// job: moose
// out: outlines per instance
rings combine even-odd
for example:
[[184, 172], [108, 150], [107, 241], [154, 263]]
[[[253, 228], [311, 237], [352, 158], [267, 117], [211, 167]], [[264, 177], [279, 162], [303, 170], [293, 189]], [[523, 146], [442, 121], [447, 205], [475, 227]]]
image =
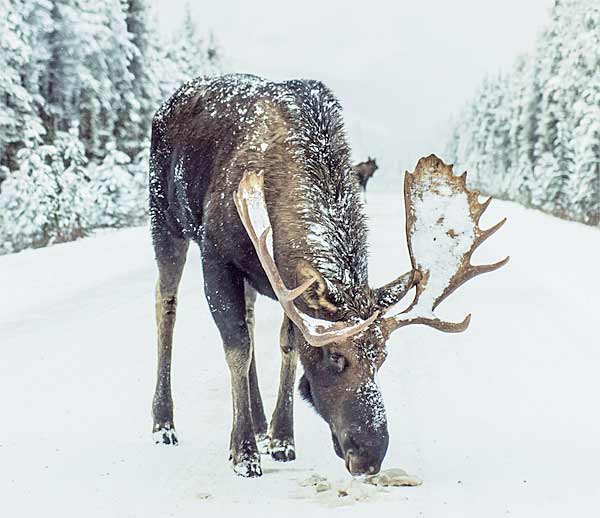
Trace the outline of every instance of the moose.
[[378, 168], [378, 166], [375, 159], [374, 159], [369, 156], [367, 160], [354, 165], [352, 169], [357, 174], [360, 185], [363, 191], [366, 191], [366, 187], [368, 182]]
[[[451, 168], [433, 155], [420, 160], [414, 172], [405, 176], [407, 235], [412, 269], [380, 288], [369, 287], [367, 264], [367, 230], [358, 181], [352, 171], [339, 102], [321, 82], [299, 79], [277, 83], [247, 75], [228, 75], [215, 78], [200, 78], [186, 83], [164, 103], [153, 118], [149, 183], [151, 229], [159, 276], [156, 289], [156, 314], [158, 338], [158, 371], [153, 403], [153, 433], [157, 443], [177, 445], [171, 389], [171, 358], [178, 289], [190, 240], [197, 242], [201, 250], [205, 297], [221, 337], [232, 384], [233, 424], [230, 440], [230, 460], [236, 474], [246, 477], [261, 476], [260, 453], [267, 453], [280, 462], [294, 461], [293, 396], [298, 358], [304, 371], [299, 383], [300, 394], [329, 426], [334, 449], [352, 475], [378, 473], [389, 443], [385, 406], [375, 376], [387, 356], [386, 343], [394, 330], [412, 324], [423, 324], [449, 333], [465, 330], [470, 316], [457, 324], [440, 320], [433, 311], [460, 284], [479, 274], [500, 268], [509, 258], [491, 265], [472, 266], [469, 259], [476, 247], [499, 228], [504, 221], [485, 231], [478, 227], [479, 217], [490, 202], [479, 203], [477, 193], [466, 190], [465, 176], [454, 176]], [[254, 351], [254, 303], [258, 293], [279, 301], [284, 313], [280, 334], [281, 367], [278, 399], [268, 425], [259, 389]], [[406, 311], [386, 315], [413, 287], [416, 296]]]

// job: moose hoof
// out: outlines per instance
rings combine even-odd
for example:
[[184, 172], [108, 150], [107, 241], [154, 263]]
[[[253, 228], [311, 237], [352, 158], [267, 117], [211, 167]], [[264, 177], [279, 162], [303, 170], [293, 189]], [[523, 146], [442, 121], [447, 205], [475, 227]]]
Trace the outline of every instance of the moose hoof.
[[177, 437], [175, 429], [171, 426], [169, 427], [165, 426], [157, 429], [153, 432], [153, 437], [155, 444], [173, 445], [174, 446], [178, 445], [179, 441]]
[[240, 476], [250, 478], [258, 477], [262, 476], [262, 471], [260, 461], [260, 453], [243, 453], [238, 455], [232, 454], [231, 456], [232, 466], [235, 473]]
[[296, 459], [295, 448], [292, 440], [288, 440], [272, 439], [269, 447], [272, 458], [276, 461], [283, 462], [287, 462], [292, 461]]
[[265, 455], [269, 453], [270, 438], [267, 434], [263, 433], [256, 435], [256, 442], [259, 453]]

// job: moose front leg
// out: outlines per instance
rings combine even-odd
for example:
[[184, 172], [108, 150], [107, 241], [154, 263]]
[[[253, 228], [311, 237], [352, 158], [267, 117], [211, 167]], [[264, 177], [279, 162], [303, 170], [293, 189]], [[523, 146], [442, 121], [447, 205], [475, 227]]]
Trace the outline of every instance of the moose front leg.
[[288, 317], [284, 316], [280, 333], [280, 346], [282, 357], [280, 376], [280, 384], [277, 402], [272, 418], [269, 431], [271, 456], [275, 460], [284, 462], [296, 460], [293, 427], [293, 393], [295, 381], [298, 354], [292, 342], [293, 324]]
[[250, 388], [249, 377], [252, 358], [252, 344], [246, 320], [246, 307], [243, 274], [233, 265], [223, 263], [217, 254], [213, 253], [215, 248], [205, 242], [202, 248], [202, 253], [205, 293], [213, 317], [222, 337], [226, 360], [230, 371], [232, 392], [233, 412], [233, 422], [230, 443], [230, 458], [234, 471], [239, 475], [247, 477], [261, 476], [260, 455], [257, 448], [253, 427], [250, 403]]

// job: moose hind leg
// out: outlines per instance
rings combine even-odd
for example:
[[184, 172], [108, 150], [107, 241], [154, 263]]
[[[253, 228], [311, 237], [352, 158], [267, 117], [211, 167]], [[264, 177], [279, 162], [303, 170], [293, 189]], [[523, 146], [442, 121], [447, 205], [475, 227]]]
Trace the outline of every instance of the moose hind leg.
[[158, 359], [157, 378], [152, 408], [153, 412], [153, 434], [155, 442], [159, 444], [177, 445], [178, 441], [173, 420], [173, 405], [171, 387], [171, 367], [173, 332], [175, 323], [177, 302], [177, 291], [185, 263], [188, 246], [187, 240], [164, 234], [159, 236], [154, 236], [155, 250], [159, 273], [159, 278], [157, 283], [155, 304], [158, 339]]
[[267, 433], [267, 423], [258, 381], [255, 354], [255, 340], [254, 335], [256, 291], [245, 281], [246, 322], [252, 345], [252, 353], [249, 371], [249, 379], [250, 401], [253, 429], [260, 453], [268, 453], [269, 440]]
[[243, 274], [231, 263], [224, 263], [217, 253], [213, 253], [214, 247], [205, 241], [202, 248], [202, 256], [205, 288], [205, 292], [211, 312], [222, 338], [227, 363], [230, 370], [233, 408], [233, 422], [230, 443], [230, 459], [234, 470], [239, 476], [250, 477], [262, 476], [260, 457], [255, 438], [251, 414], [249, 374], [252, 357], [252, 344], [246, 319], [246, 309]]
[[295, 460], [296, 456], [294, 443], [293, 420], [293, 395], [298, 355], [291, 339], [291, 334], [293, 330], [293, 324], [285, 315], [281, 326], [280, 341], [280, 346], [282, 357], [280, 376], [280, 384], [277, 401], [269, 429], [271, 455], [274, 460], [284, 462]]

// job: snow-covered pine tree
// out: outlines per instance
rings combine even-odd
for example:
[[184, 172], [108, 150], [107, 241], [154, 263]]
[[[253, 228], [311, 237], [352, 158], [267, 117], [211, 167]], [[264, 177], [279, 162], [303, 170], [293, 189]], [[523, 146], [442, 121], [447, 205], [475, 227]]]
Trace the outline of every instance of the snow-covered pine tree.
[[572, 107], [572, 80], [565, 64], [565, 43], [570, 30], [571, 21], [568, 7], [556, 0], [549, 27], [545, 35], [545, 44], [538, 49], [541, 61], [540, 78], [542, 85], [542, 93], [537, 130], [537, 136], [534, 152], [536, 160], [536, 175], [545, 191], [540, 193], [540, 198], [544, 198], [540, 206], [545, 210], [550, 211], [562, 217], [567, 217], [568, 197], [566, 190], [567, 181], [573, 173], [573, 158], [569, 140], [572, 129], [569, 112]]
[[569, 71], [572, 78], [571, 100], [575, 99], [570, 111], [572, 131], [569, 136], [573, 155], [573, 173], [569, 177], [567, 184], [569, 203], [568, 209], [570, 217], [591, 224], [600, 224], [600, 5], [597, 1], [584, 0], [574, 4], [571, 13], [573, 20], [571, 33], [567, 39], [565, 47], [566, 60], [569, 64]]
[[77, 0], [52, 0], [51, 19], [51, 29], [47, 37], [48, 62], [46, 68], [46, 73], [42, 80], [41, 91], [45, 100], [44, 123], [47, 133], [47, 141], [53, 142], [58, 131], [63, 131], [75, 120], [79, 120], [79, 97], [75, 83], [78, 78], [72, 76], [79, 71], [78, 66], [81, 61], [81, 43], [78, 37], [77, 18]]
[[9, 168], [17, 168], [16, 156], [18, 151], [28, 140], [35, 140], [44, 133], [43, 127], [36, 108], [35, 92], [28, 91], [26, 82], [28, 66], [33, 57], [33, 50], [28, 39], [30, 30], [27, 24], [28, 4], [23, 0], [0, 0], [0, 10], [3, 14], [0, 18], [0, 165]]
[[560, 216], [598, 225], [600, 217], [600, 4], [595, 0], [562, 0], [555, 2], [550, 22], [539, 38], [533, 55], [520, 58], [506, 82], [487, 79], [477, 95], [467, 107], [451, 132], [450, 152], [459, 166], [472, 170], [470, 181], [473, 186], [487, 193], [506, 197]]
[[20, 165], [19, 170], [12, 172], [4, 183], [0, 199], [0, 249], [5, 252], [17, 251], [24, 248], [44, 246], [53, 243], [73, 240], [84, 235], [89, 227], [89, 215], [93, 201], [89, 180], [84, 172], [87, 161], [82, 144], [78, 137], [76, 126], [68, 132], [59, 132], [54, 145], [47, 145], [40, 142], [30, 143], [19, 151], [18, 157]]
[[507, 121], [508, 117], [508, 106], [503, 102], [507, 94], [507, 83], [505, 79], [499, 76], [485, 80], [474, 100], [464, 111], [457, 132], [453, 137], [455, 151], [451, 152], [459, 166], [470, 170], [470, 182], [484, 192], [495, 192], [499, 194], [503, 191], [503, 185], [506, 181], [506, 163], [508, 159], [506, 147], [509, 139]]
[[160, 34], [149, 11], [149, 0], [0, 0], [0, 113], [0, 253], [73, 239], [98, 226], [123, 226], [141, 221], [147, 213], [147, 169], [149, 128], [152, 116], [160, 102], [185, 80], [195, 76], [216, 73], [220, 68], [220, 51], [211, 37], [202, 39], [188, 10], [181, 29], [170, 45], [150, 36]]
[[28, 7], [25, 12], [25, 19], [27, 30], [26, 34], [28, 43], [32, 50], [31, 56], [23, 71], [23, 79], [28, 92], [34, 97], [39, 115], [43, 114], [45, 102], [43, 95], [46, 78], [48, 74], [48, 64], [50, 60], [49, 36], [53, 30], [53, 22], [52, 18], [53, 0], [29, 0], [24, 4]]
[[120, 0], [52, 0], [52, 30], [48, 37], [49, 59], [47, 76], [45, 81], [43, 94], [47, 102], [47, 121], [49, 140], [53, 141], [56, 131], [67, 131], [73, 123], [79, 124], [81, 139], [85, 146], [88, 157], [101, 159], [104, 155], [104, 145], [113, 139], [118, 122], [117, 107], [131, 101], [133, 77], [129, 70], [129, 61], [134, 51], [127, 30], [123, 6]]
[[160, 85], [161, 94], [163, 98], [167, 98], [183, 83], [200, 75], [214, 75], [222, 72], [221, 53], [212, 35], [206, 41], [202, 36], [194, 20], [189, 3], [185, 7], [184, 17], [180, 28], [176, 30], [161, 57], [161, 65], [162, 71]]
[[91, 227], [90, 222], [90, 214], [94, 201], [91, 190], [91, 183], [86, 171], [88, 162], [83, 144], [79, 137], [78, 127], [74, 124], [67, 132], [59, 132], [52, 147], [56, 150], [49, 157], [56, 185], [56, 205], [52, 215], [54, 223], [52, 242], [70, 241], [86, 234]]
[[512, 151], [510, 145], [510, 121], [512, 117], [513, 109], [511, 86], [510, 82], [504, 77], [500, 75], [493, 80], [489, 93], [488, 110], [488, 125], [487, 137], [484, 142], [483, 155], [486, 159], [487, 168], [489, 172], [484, 178], [489, 179], [489, 186], [485, 189], [489, 192], [497, 192], [499, 196], [506, 197], [510, 182], [510, 171], [512, 164]]
[[538, 74], [539, 66], [537, 60], [529, 56], [523, 56], [518, 61], [511, 77], [514, 86], [513, 97], [514, 110], [511, 127], [511, 145], [513, 156], [511, 175], [512, 182], [507, 192], [508, 196], [525, 205], [531, 205], [531, 184], [533, 180], [535, 135], [538, 116], [537, 112], [540, 98], [540, 89], [538, 81]]
[[50, 241], [48, 229], [51, 225], [49, 218], [54, 208], [53, 202], [55, 189], [52, 179], [52, 170], [46, 159], [48, 151], [45, 146], [28, 144], [19, 151], [20, 169], [12, 172], [3, 183], [0, 195], [0, 253], [14, 252], [29, 247], [43, 246]]
[[153, 114], [160, 103], [160, 93], [158, 79], [160, 72], [158, 68], [158, 50], [150, 36], [152, 28], [150, 7], [147, 0], [124, 0], [127, 30], [130, 36], [132, 53], [129, 60], [129, 71], [133, 79], [129, 95], [130, 101], [125, 106], [119, 106], [118, 123], [115, 133], [115, 139], [120, 149], [127, 153], [132, 161], [143, 150], [149, 146], [150, 125]]
[[140, 206], [141, 202], [145, 203], [145, 197], [140, 196], [140, 189], [146, 186], [139, 184], [139, 179], [130, 169], [130, 159], [127, 154], [118, 150], [112, 142], [108, 146], [106, 156], [101, 164], [92, 166], [89, 170], [95, 203], [95, 207], [92, 216], [92, 222], [95, 227], [120, 227], [129, 226], [140, 222], [145, 214]]

